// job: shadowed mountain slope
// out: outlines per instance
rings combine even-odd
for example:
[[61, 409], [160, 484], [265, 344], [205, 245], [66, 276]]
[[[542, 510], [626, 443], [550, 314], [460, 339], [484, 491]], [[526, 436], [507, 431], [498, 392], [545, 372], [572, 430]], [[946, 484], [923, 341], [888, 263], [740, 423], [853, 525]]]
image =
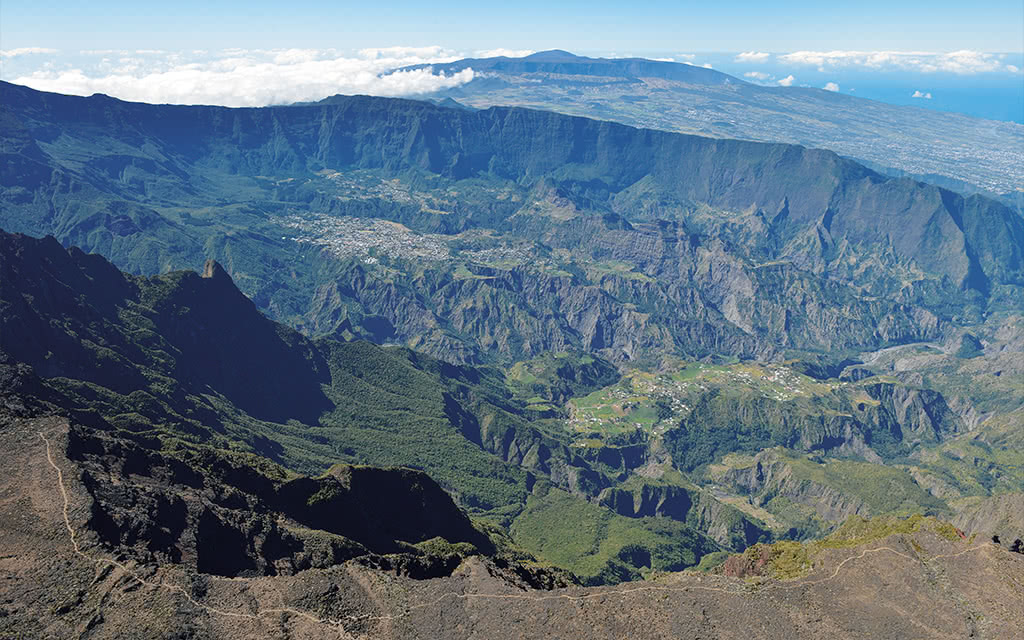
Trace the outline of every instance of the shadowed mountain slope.
[[[618, 473], [589, 460], [568, 446], [566, 435], [553, 422], [530, 422], [538, 414], [523, 405], [522, 394], [587, 392], [618, 378], [611, 364], [591, 357], [553, 359], [557, 369], [528, 387], [510, 387], [496, 369], [459, 367], [401, 348], [310, 339], [267, 319], [237, 289], [216, 263], [208, 263], [204, 276], [185, 271], [147, 278], [121, 274], [104, 260], [76, 249], [65, 250], [52, 238], [38, 240], [16, 234], [1, 234], [0, 253], [5, 284], [0, 296], [0, 357], [9, 377], [6, 388], [25, 406], [46, 405], [49, 412], [27, 412], [28, 418], [55, 413], [72, 417], [83, 428], [108, 434], [110, 465], [169, 467], [172, 476], [183, 459], [185, 465], [220, 465], [209, 456], [227, 456], [226, 480], [242, 491], [263, 487], [253, 499], [305, 526], [329, 531], [362, 544], [367, 550], [389, 554], [391, 547], [376, 547], [372, 540], [409, 539], [409, 533], [392, 534], [374, 519], [423, 521], [409, 529], [443, 532], [465, 519], [454, 505], [419, 511], [393, 496], [374, 513], [343, 525], [330, 524], [336, 509], [370, 513], [371, 500], [349, 496], [332, 483], [335, 480], [353, 491], [364, 486], [420, 485], [416, 475], [346, 470], [335, 462], [403, 466], [431, 473], [461, 506], [506, 526], [522, 512], [531, 491], [542, 496], [552, 486], [572, 493], [567, 502], [600, 518], [613, 518], [619, 537], [603, 546], [581, 576], [592, 583], [616, 582], [639, 577], [640, 557], [620, 556], [621, 548], [633, 544], [657, 549], [659, 567], [680, 569], [727, 545], [738, 549], [765, 533], [733, 508], [718, 504], [710, 496], [689, 499], [714, 513], [698, 518], [684, 509], [670, 514], [676, 521], [659, 522], [619, 516], [585, 503], [617, 480]], [[293, 471], [315, 475], [326, 471], [332, 482], [292, 479], [282, 469], [269, 474], [286, 484], [264, 487], [270, 481], [246, 469], [270, 464], [266, 458]], [[237, 559], [237, 566], [264, 567], [265, 561]], [[290, 548], [279, 536], [266, 543]], [[115, 504], [136, 500], [110, 495]], [[115, 538], [133, 539], [136, 534], [116, 534]], [[715, 540], [702, 532], [715, 528]]]

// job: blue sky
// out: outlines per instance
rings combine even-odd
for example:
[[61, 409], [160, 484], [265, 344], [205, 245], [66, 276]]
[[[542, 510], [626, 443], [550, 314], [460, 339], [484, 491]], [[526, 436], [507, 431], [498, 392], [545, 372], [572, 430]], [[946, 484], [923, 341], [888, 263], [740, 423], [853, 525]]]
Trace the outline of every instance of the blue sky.
[[321, 47], [354, 48], [395, 45], [418, 46], [438, 44], [458, 48], [562, 48], [583, 51], [608, 49], [657, 50], [743, 51], [753, 49], [774, 51], [860, 49], [1021, 51], [1024, 46], [1024, 4], [1019, 0], [954, 1], [948, 0], [863, 0], [847, 3], [800, 0], [778, 3], [751, 0], [707, 2], [646, 2], [642, 3], [522, 0], [514, 3], [468, 2], [327, 2], [292, 0], [138, 2], [121, 0], [66, 1], [62, 0], [5, 0], [0, 6], [0, 41], [4, 49], [38, 46], [56, 48], [128, 48]]
[[710, 65], [753, 83], [828, 88], [882, 100], [1024, 123], [1024, 1], [992, 0], [981, 2], [866, 0], [857, 3], [721, 1], [717, 2], [647, 2], [635, 8], [622, 3], [524, 0], [517, 3], [437, 2], [194, 1], [152, 3], [103, 0], [88, 2], [4, 0], [0, 4], [0, 78], [48, 90], [80, 94], [101, 92], [133, 100], [240, 105], [259, 105], [320, 98], [337, 92], [408, 96], [469, 81], [469, 77], [439, 78], [423, 74], [390, 74], [403, 65], [501, 53], [520, 54], [556, 47], [589, 56], [641, 56]]

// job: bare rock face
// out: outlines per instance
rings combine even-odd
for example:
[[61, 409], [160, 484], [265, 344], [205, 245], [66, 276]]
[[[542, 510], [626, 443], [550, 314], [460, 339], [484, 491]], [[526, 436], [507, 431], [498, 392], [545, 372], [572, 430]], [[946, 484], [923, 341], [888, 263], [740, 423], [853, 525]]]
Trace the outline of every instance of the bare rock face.
[[770, 537], [770, 533], [756, 524], [735, 508], [713, 499], [703, 491], [676, 486], [646, 483], [629, 491], [618, 488], [606, 488], [597, 496], [597, 503], [627, 517], [645, 517], [660, 516], [687, 523], [727, 549], [743, 549], [761, 539]]
[[205, 264], [201, 277], [204, 278], [231, 278], [219, 263], [212, 259], [208, 259]]
[[881, 427], [889, 425], [898, 429], [903, 441], [911, 445], [938, 442], [954, 435], [968, 431], [968, 425], [957, 413], [952, 410], [941, 393], [928, 389], [917, 389], [907, 386], [882, 383], [865, 386], [865, 390], [871, 397], [879, 402], [879, 406], [868, 409], [865, 419]]
[[721, 480], [730, 484], [749, 494], [760, 496], [756, 501], [762, 499], [766, 500], [776, 496], [783, 496], [795, 502], [810, 507], [824, 520], [830, 522], [840, 522], [852, 515], [867, 514], [867, 505], [860, 499], [847, 495], [832, 487], [817, 483], [807, 479], [796, 477], [792, 468], [773, 451], [767, 450], [755, 456], [753, 465], [744, 468], [729, 470], [722, 475]]
[[952, 521], [955, 526], [969, 533], [976, 533], [984, 539], [994, 534], [1007, 543], [1017, 538], [1024, 537], [1024, 493], [1011, 493], [980, 499], [966, 499], [961, 502]]

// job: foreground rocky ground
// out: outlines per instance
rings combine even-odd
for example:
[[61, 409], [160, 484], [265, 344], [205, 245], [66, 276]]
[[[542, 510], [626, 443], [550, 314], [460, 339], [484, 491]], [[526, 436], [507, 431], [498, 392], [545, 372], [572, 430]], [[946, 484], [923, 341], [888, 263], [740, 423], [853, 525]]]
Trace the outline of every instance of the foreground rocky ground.
[[101, 545], [87, 523], [96, 507], [78, 463], [68, 459], [68, 420], [52, 418], [5, 418], [0, 461], [0, 597], [0, 638], [669, 638], [1024, 638], [1024, 557], [992, 543], [983, 535], [952, 541], [925, 531], [891, 536], [862, 547], [825, 550], [808, 576], [794, 580], [743, 579], [693, 573], [669, 574], [657, 579], [601, 588], [531, 589], [519, 576], [484, 557], [470, 557], [446, 577], [418, 580], [355, 562], [275, 576], [226, 578], [197, 572], [186, 563], [139, 564], [123, 551]]

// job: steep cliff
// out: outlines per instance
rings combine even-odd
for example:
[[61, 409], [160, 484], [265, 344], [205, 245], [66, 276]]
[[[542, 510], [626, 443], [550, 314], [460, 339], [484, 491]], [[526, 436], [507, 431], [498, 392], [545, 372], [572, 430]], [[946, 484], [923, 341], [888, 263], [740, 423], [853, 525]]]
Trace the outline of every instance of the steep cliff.
[[[4, 84], [5, 161], [20, 169], [3, 174], [3, 228], [56, 237], [102, 253], [130, 272], [155, 273], [216, 258], [260, 307], [276, 318], [321, 335], [352, 330], [380, 342], [397, 340], [457, 362], [511, 361], [565, 348], [598, 351], [616, 361], [649, 357], [659, 351], [768, 357], [785, 348], [824, 350], [875, 347], [940, 337], [944, 323], [974, 321], [990, 302], [1019, 307], [1024, 279], [1024, 227], [1019, 216], [997, 202], [877, 174], [833, 153], [794, 146], [686, 136], [524, 109], [455, 110], [413, 101], [352, 97], [314, 106], [248, 109], [131, 104], [100, 96], [87, 98], [53, 95]], [[339, 262], [330, 247], [353, 241], [312, 235], [308, 242], [280, 225], [280, 215], [291, 212], [396, 221], [451, 248], [424, 262], [416, 254]], [[492, 232], [507, 257], [495, 260], [458, 252], [468, 230]], [[363, 327], [363, 318], [380, 316], [391, 325], [387, 332]]]

